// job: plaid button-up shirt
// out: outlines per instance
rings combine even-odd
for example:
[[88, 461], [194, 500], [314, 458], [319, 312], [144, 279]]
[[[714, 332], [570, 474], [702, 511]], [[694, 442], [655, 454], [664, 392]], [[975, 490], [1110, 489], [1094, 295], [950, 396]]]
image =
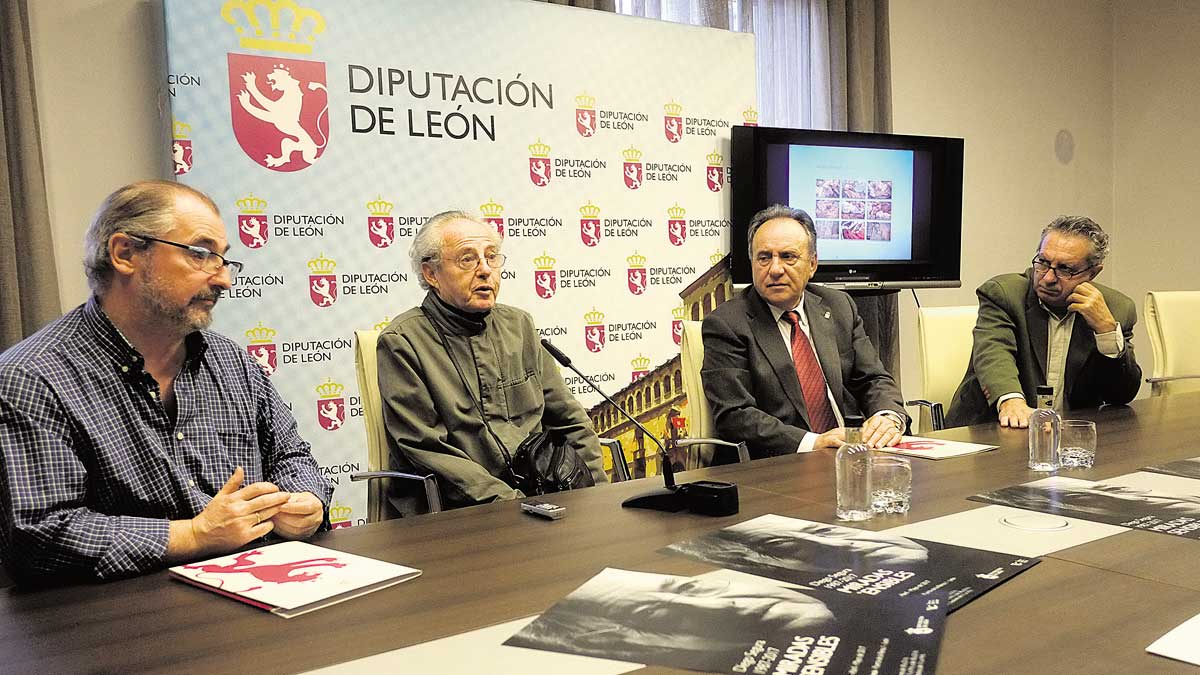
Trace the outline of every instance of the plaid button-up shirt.
[[175, 420], [168, 415], [155, 380], [143, 368], [144, 359], [115, 328], [94, 298], [0, 355], [0, 557], [16, 579], [57, 576], [107, 579], [141, 573], [164, 566], [170, 520], [192, 518], [202, 511], [239, 465], [245, 468], [246, 484], [266, 480], [289, 492], [312, 491], [328, 509], [333, 488], [320, 471], [289, 410], [259, 366], [238, 345], [214, 332], [198, 331], [188, 336], [186, 360], [174, 383]]

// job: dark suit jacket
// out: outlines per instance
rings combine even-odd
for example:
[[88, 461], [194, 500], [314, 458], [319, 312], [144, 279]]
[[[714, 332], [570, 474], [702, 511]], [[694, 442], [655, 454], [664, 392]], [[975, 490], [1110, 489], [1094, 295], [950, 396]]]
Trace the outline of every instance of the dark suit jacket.
[[[1002, 395], [1012, 392], [1022, 393], [1028, 405], [1035, 405], [1037, 386], [1045, 384], [1048, 353], [1049, 315], [1038, 300], [1028, 269], [1025, 274], [1006, 274], [995, 277], [978, 287], [979, 315], [975, 329], [971, 360], [965, 375], [951, 402], [945, 421], [948, 427], [997, 422], [996, 403]], [[1125, 403], [1133, 399], [1139, 390], [1142, 374], [1134, 354], [1132, 338], [1137, 317], [1134, 302], [1122, 293], [1100, 284], [1094, 284], [1101, 293], [1115, 320], [1120, 323], [1124, 338], [1124, 352], [1117, 358], [1106, 357], [1097, 350], [1094, 333], [1082, 317], [1075, 318], [1062, 381], [1064, 408], [1093, 408], [1105, 403]]]
[[[705, 393], [711, 408], [718, 437], [731, 442], [746, 441], [753, 458], [795, 453], [809, 425], [806, 407], [788, 344], [784, 341], [765, 301], [750, 287], [719, 307], [703, 321], [704, 361], [702, 371]], [[828, 385], [843, 415], [869, 416], [886, 408], [905, 417], [902, 396], [892, 376], [883, 368], [876, 350], [865, 333], [854, 302], [845, 292], [809, 285], [805, 292], [804, 305], [814, 346]]]

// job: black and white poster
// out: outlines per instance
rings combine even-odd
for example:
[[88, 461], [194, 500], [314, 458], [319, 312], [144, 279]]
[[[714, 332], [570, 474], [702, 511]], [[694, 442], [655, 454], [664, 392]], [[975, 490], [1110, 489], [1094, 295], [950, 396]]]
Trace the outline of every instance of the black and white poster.
[[765, 579], [684, 577], [610, 569], [604, 569], [507, 641], [506, 645], [711, 672], [774, 675], [805, 673], [891, 673], [912, 675], [934, 673], [945, 619], [945, 596], [895, 598], [885, 603], [865, 603], [850, 597], [793, 590]]
[[857, 596], [890, 598], [946, 593], [951, 612], [995, 586], [1036, 564], [1039, 559], [908, 538], [885, 532], [876, 532], [771, 514], [763, 516], [667, 547], [664, 551], [684, 555], [722, 567], [817, 589]]
[[1044, 479], [972, 496], [971, 500], [1002, 505], [1149, 531], [1166, 533], [1200, 540], [1200, 496], [1171, 493], [1158, 489], [1053, 476]]
[[1194, 479], [1200, 479], [1200, 457], [1197, 457], [1174, 461], [1159, 465], [1145, 467], [1140, 470], [1144, 471], [1151, 472]]

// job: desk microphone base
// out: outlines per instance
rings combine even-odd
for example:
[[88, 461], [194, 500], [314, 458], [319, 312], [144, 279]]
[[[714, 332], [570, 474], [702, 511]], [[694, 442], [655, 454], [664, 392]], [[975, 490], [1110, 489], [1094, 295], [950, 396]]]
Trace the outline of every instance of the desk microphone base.
[[683, 494], [679, 491], [679, 487], [671, 488], [663, 487], [629, 498], [622, 502], [622, 507], [629, 508], [637, 508], [669, 512], [677, 512], [687, 509]]
[[627, 508], [639, 508], [670, 512], [686, 510], [703, 515], [722, 516], [737, 514], [739, 510], [739, 501], [736, 484], [716, 481], [697, 481], [669, 488], [664, 487], [627, 499], [621, 505]]

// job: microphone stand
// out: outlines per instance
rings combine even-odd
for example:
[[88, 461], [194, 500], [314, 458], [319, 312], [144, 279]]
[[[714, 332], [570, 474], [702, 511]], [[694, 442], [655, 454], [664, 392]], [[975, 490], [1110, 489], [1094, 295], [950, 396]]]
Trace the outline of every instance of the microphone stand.
[[676, 484], [670, 457], [663, 443], [627, 411], [604, 392], [587, 376], [575, 367], [570, 359], [547, 339], [543, 338], [541, 344], [557, 362], [573, 371], [597, 393], [654, 442], [659, 449], [661, 471], [664, 481], [664, 486], [622, 501], [622, 507], [674, 512], [689, 510], [710, 515], [730, 515], [738, 512], [738, 498], [735, 484], [712, 481], [700, 481], [680, 485]]

